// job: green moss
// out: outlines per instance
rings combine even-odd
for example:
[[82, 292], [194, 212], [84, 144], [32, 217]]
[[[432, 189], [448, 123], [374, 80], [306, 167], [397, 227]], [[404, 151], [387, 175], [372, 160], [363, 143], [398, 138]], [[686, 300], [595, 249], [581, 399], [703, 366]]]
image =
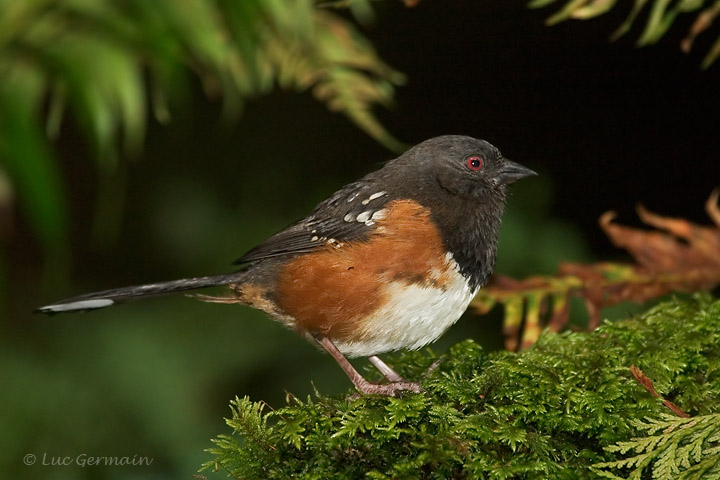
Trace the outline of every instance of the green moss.
[[[487, 354], [471, 340], [456, 345], [440, 359], [432, 351], [403, 353], [390, 362], [406, 378], [421, 379], [427, 394], [391, 398], [376, 396], [291, 399], [286, 407], [271, 411], [245, 398], [232, 402], [231, 435], [220, 435], [210, 451], [216, 458], [204, 467], [218, 469], [240, 479], [412, 478], [563, 479], [595, 478], [609, 469], [622, 476], [626, 464], [611, 463], [623, 459], [631, 448], [621, 449], [614, 444], [657, 433], [647, 428], [647, 419], [661, 419], [669, 411], [632, 377], [629, 366], [637, 365], [654, 381], [656, 390], [692, 416], [717, 413], [720, 394], [720, 302], [706, 295], [664, 302], [639, 317], [603, 325], [592, 333], [543, 334], [535, 346], [519, 354], [500, 352]], [[711, 437], [705, 451], [712, 453], [719, 439]], [[717, 455], [696, 460], [718, 464]], [[436, 359], [440, 365], [425, 376], [426, 371]]]

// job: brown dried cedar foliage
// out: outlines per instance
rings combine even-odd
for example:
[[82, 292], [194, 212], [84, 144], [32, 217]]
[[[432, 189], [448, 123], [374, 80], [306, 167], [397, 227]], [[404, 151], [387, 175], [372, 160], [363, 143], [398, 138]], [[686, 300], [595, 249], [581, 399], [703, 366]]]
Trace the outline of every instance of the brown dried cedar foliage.
[[637, 209], [639, 218], [652, 229], [639, 229], [614, 223], [615, 212], [607, 212], [600, 217], [599, 223], [614, 245], [626, 249], [636, 261], [631, 264], [602, 262], [593, 264], [561, 263], [557, 274], [552, 276], [534, 276], [521, 280], [499, 275], [493, 276], [489, 284], [481, 290], [472, 304], [480, 313], [485, 313], [499, 303], [505, 306], [504, 330], [507, 350], [525, 348], [535, 342], [542, 328], [547, 327], [554, 331], [562, 329], [569, 321], [569, 301], [572, 296], [583, 299], [589, 315], [589, 328], [594, 329], [600, 322], [602, 308], [626, 301], [642, 302], [673, 292], [691, 292], [711, 289], [720, 284], [720, 209], [718, 205], [720, 190], [715, 190], [706, 203], [706, 210], [714, 226], [698, 225], [681, 218], [664, 217], [650, 212], [640, 205]]

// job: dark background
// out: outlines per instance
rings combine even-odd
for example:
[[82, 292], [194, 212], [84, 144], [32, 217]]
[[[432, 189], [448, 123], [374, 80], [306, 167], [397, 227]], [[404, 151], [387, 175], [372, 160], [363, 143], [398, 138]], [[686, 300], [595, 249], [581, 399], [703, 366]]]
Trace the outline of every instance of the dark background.
[[[72, 206], [73, 262], [69, 280], [43, 288], [43, 256], [19, 217], [14, 236], [6, 243], [9, 261], [9, 319], [3, 341], [5, 438], [0, 437], [6, 472], [29, 477], [189, 477], [208, 456], [211, 436], [228, 432], [222, 421], [230, 398], [247, 395], [276, 407], [283, 405], [288, 391], [303, 399], [316, 388], [323, 393], [346, 392], [350, 384], [332, 360], [264, 316], [243, 307], [203, 304], [179, 296], [141, 302], [91, 314], [48, 318], [29, 314], [35, 307], [64, 296], [121, 285], [230, 271], [230, 263], [252, 246], [305, 213], [328, 194], [394, 156], [338, 114], [331, 113], [308, 93], [279, 92], [249, 101], [239, 122], [223, 122], [220, 102], [206, 99], [197, 85], [195, 101], [176, 108], [168, 126], [151, 125], [143, 155], [123, 167], [116, 180], [125, 182], [123, 209], [106, 211], [118, 234], [98, 242], [93, 233], [99, 182], [85, 145], [72, 124], [66, 125], [56, 145]], [[401, 140], [411, 144], [448, 132], [484, 138], [499, 147], [506, 156], [541, 172], [541, 176], [515, 185], [503, 228], [498, 271], [519, 276], [553, 271], [561, 260], [624, 259], [597, 228], [598, 215], [613, 208], [623, 223], [637, 224], [633, 206], [639, 202], [656, 212], [708, 223], [703, 206], [712, 189], [720, 185], [718, 66], [702, 72], [699, 64], [714, 38], [700, 38], [692, 55], [680, 53], [678, 43], [690, 24], [682, 18], [658, 45], [641, 49], [633, 47], [641, 25], [615, 44], [606, 40], [627, 13], [620, 11], [588, 22], [568, 22], [549, 28], [542, 23], [554, 10], [527, 10], [523, 1], [424, 1], [410, 10], [395, 2], [378, 2], [376, 24], [362, 28], [385, 60], [409, 77], [390, 110], [379, 112], [384, 124]], [[155, 460], [151, 469], [66, 469], [23, 466], [19, 459], [27, 453], [55, 455], [151, 455]], [[500, 313], [485, 318], [464, 318], [436, 346], [441, 351], [457, 340], [472, 337], [490, 349], [500, 348]]]

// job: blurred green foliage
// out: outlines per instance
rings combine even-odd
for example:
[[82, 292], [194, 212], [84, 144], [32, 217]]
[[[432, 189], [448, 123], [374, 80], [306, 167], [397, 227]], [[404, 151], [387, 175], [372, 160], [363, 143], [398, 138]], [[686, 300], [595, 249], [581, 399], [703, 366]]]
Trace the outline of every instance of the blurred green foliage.
[[[55, 270], [67, 267], [68, 237], [68, 206], [60, 175], [48, 138], [56, 138], [65, 122], [71, 118], [87, 140], [102, 175], [100, 204], [112, 204], [124, 187], [115, 173], [119, 158], [136, 155], [144, 145], [149, 105], [156, 120], [164, 124], [172, 118], [172, 103], [189, 99], [191, 77], [198, 77], [207, 96], [222, 99], [226, 117], [238, 117], [246, 99], [276, 89], [309, 90], [332, 110], [342, 112], [371, 136], [392, 149], [403, 148], [380, 124], [372, 112], [373, 105], [390, 105], [395, 85], [403, 83], [403, 76], [382, 62], [354, 25], [329, 9], [316, 8], [314, 0], [285, 1], [277, 0], [120, 0], [0, 0], [0, 175], [11, 179], [19, 204]], [[370, 15], [369, 0], [354, 0], [351, 9], [365, 19]], [[106, 222], [118, 215], [101, 215]]]

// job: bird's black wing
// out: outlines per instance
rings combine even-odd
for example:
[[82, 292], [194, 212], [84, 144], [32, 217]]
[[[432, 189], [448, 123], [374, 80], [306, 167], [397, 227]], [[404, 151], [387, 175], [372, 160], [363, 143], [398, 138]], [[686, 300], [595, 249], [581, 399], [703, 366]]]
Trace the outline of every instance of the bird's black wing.
[[346, 242], [364, 240], [372, 231], [376, 220], [372, 216], [388, 203], [390, 193], [373, 184], [362, 180], [346, 186], [318, 205], [309, 216], [285, 228], [245, 254], [234, 263], [239, 264], [251, 262], [271, 257], [311, 252], [329, 246], [339, 247]]

